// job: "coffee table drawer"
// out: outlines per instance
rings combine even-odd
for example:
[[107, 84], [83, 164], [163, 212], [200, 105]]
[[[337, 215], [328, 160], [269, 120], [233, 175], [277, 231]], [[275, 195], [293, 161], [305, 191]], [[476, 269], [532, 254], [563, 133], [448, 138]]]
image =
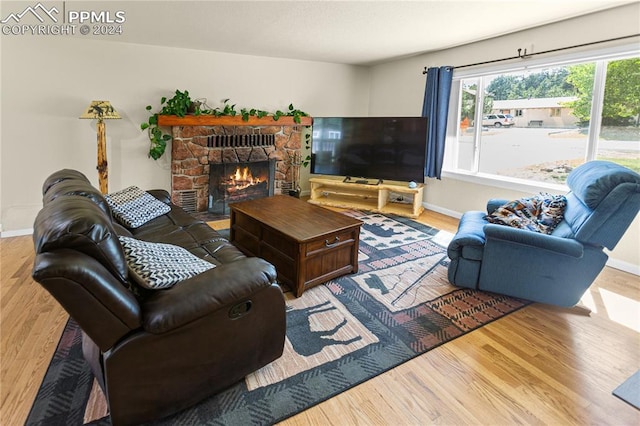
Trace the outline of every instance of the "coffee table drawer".
[[[323, 278], [330, 274], [334, 274], [337, 270], [349, 269], [349, 272], [353, 272], [354, 267], [352, 257], [352, 250], [353, 244], [345, 244], [337, 248], [306, 259], [305, 266], [306, 284], [319, 278]], [[327, 281], [324, 278], [322, 282]]]
[[306, 243], [306, 255], [311, 256], [317, 254], [316, 252], [330, 250], [345, 244], [353, 244], [357, 237], [358, 230], [351, 229], [343, 231], [329, 234], [320, 239]]

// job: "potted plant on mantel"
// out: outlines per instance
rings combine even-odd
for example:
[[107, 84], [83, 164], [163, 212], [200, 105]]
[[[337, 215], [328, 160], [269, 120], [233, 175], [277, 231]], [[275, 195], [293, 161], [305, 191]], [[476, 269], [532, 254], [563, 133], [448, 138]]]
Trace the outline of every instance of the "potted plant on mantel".
[[[162, 96], [160, 104], [162, 108], [159, 112], [153, 113], [146, 122], [140, 123], [141, 130], [147, 130], [150, 141], [149, 157], [156, 160], [164, 154], [167, 142], [173, 139], [171, 135], [162, 131], [158, 124], [158, 116], [163, 115], [172, 115], [183, 117], [188, 114], [199, 115], [209, 115], [217, 117], [239, 115], [234, 104], [229, 104], [229, 99], [223, 100], [223, 108], [208, 108], [205, 101], [199, 99], [191, 100], [189, 92], [176, 90], [175, 95], [169, 99]], [[270, 117], [275, 121], [284, 116], [292, 116], [295, 123], [301, 123], [301, 117], [308, 117], [309, 115], [290, 104], [286, 113], [280, 110], [273, 113], [253, 108], [249, 109], [243, 108], [239, 111], [243, 121], [249, 121], [250, 117], [262, 118]], [[302, 163], [305, 167], [309, 164], [310, 158], [308, 155]], [[151, 111], [154, 107], [147, 105], [146, 110]], [[306, 147], [309, 148], [309, 138], [306, 137]]]
[[[163, 132], [158, 125], [158, 115], [175, 115], [183, 118], [191, 109], [195, 115], [200, 114], [200, 103], [194, 104], [191, 99], [188, 91], [181, 92], [177, 89], [174, 96], [170, 99], [162, 97], [160, 103], [162, 107], [161, 111], [153, 114], [149, 118], [147, 122], [141, 123], [141, 130], [147, 130], [151, 144], [149, 152], [149, 156], [155, 160], [161, 157], [165, 151], [167, 142], [171, 140], [171, 136]], [[147, 111], [151, 111], [153, 107], [149, 104], [146, 108]]]

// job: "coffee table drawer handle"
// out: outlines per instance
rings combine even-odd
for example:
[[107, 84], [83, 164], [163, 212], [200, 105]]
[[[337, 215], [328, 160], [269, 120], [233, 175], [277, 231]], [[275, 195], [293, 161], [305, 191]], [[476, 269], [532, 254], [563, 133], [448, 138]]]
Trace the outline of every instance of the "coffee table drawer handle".
[[334, 246], [340, 242], [340, 239], [337, 235], [334, 239], [334, 241], [330, 243], [328, 239], [326, 240], [325, 241], [325, 246], [329, 248]]

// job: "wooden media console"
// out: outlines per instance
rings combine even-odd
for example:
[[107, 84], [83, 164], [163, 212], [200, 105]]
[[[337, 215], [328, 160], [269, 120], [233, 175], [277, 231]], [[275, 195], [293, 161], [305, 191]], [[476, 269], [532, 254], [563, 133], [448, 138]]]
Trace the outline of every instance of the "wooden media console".
[[425, 210], [422, 204], [423, 198], [424, 184], [417, 184], [416, 188], [411, 188], [407, 186], [382, 183], [376, 184], [345, 182], [341, 180], [322, 178], [310, 178], [311, 190], [309, 203], [320, 205], [345, 208], [365, 210], [381, 213], [394, 214], [407, 217], [416, 218]]

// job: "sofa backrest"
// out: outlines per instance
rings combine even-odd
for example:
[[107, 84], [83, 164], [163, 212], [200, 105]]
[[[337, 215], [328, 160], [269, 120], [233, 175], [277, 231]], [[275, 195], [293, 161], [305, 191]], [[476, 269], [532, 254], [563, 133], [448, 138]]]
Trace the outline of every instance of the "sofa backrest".
[[90, 182], [86, 176], [80, 172], [76, 170], [68, 169], [63, 169], [53, 173], [45, 180], [43, 184], [42, 191], [43, 195], [47, 193], [51, 187], [63, 181], [70, 180], [78, 180], [86, 183], [90, 185]]
[[129, 288], [127, 263], [105, 199], [79, 172], [59, 171], [50, 177], [43, 187], [43, 208], [37, 215], [34, 225], [33, 239], [36, 255], [32, 276], [53, 295], [89, 336], [104, 351], [133, 329], [139, 328], [141, 324], [140, 306]]
[[105, 198], [97, 189], [93, 187], [85, 175], [78, 171], [69, 169], [63, 169], [50, 175], [43, 184], [43, 208], [36, 217], [33, 236], [36, 254], [63, 248], [70, 248], [92, 256], [102, 264], [122, 282], [127, 284], [127, 266], [125, 256], [114, 228], [110, 208]]
[[87, 197], [76, 195], [62, 195], [44, 205], [35, 220], [33, 238], [36, 254], [64, 249], [72, 249], [92, 257], [100, 263], [125, 286], [127, 285], [127, 265], [123, 249], [111, 221], [99, 207]]
[[89, 183], [74, 179], [69, 179], [61, 181], [50, 187], [48, 189], [43, 195], [43, 204], [46, 205], [60, 196], [68, 196], [75, 195], [83, 197], [91, 201], [103, 211], [107, 217], [111, 218], [111, 210], [105, 198], [100, 192]]
[[579, 166], [571, 172], [567, 180], [567, 184], [571, 190], [567, 195], [567, 205], [564, 215], [564, 220], [552, 234], [560, 236], [570, 236], [584, 243], [613, 249], [636, 216], [640, 208], [640, 175], [633, 171], [620, 165], [606, 161], [592, 161]]

